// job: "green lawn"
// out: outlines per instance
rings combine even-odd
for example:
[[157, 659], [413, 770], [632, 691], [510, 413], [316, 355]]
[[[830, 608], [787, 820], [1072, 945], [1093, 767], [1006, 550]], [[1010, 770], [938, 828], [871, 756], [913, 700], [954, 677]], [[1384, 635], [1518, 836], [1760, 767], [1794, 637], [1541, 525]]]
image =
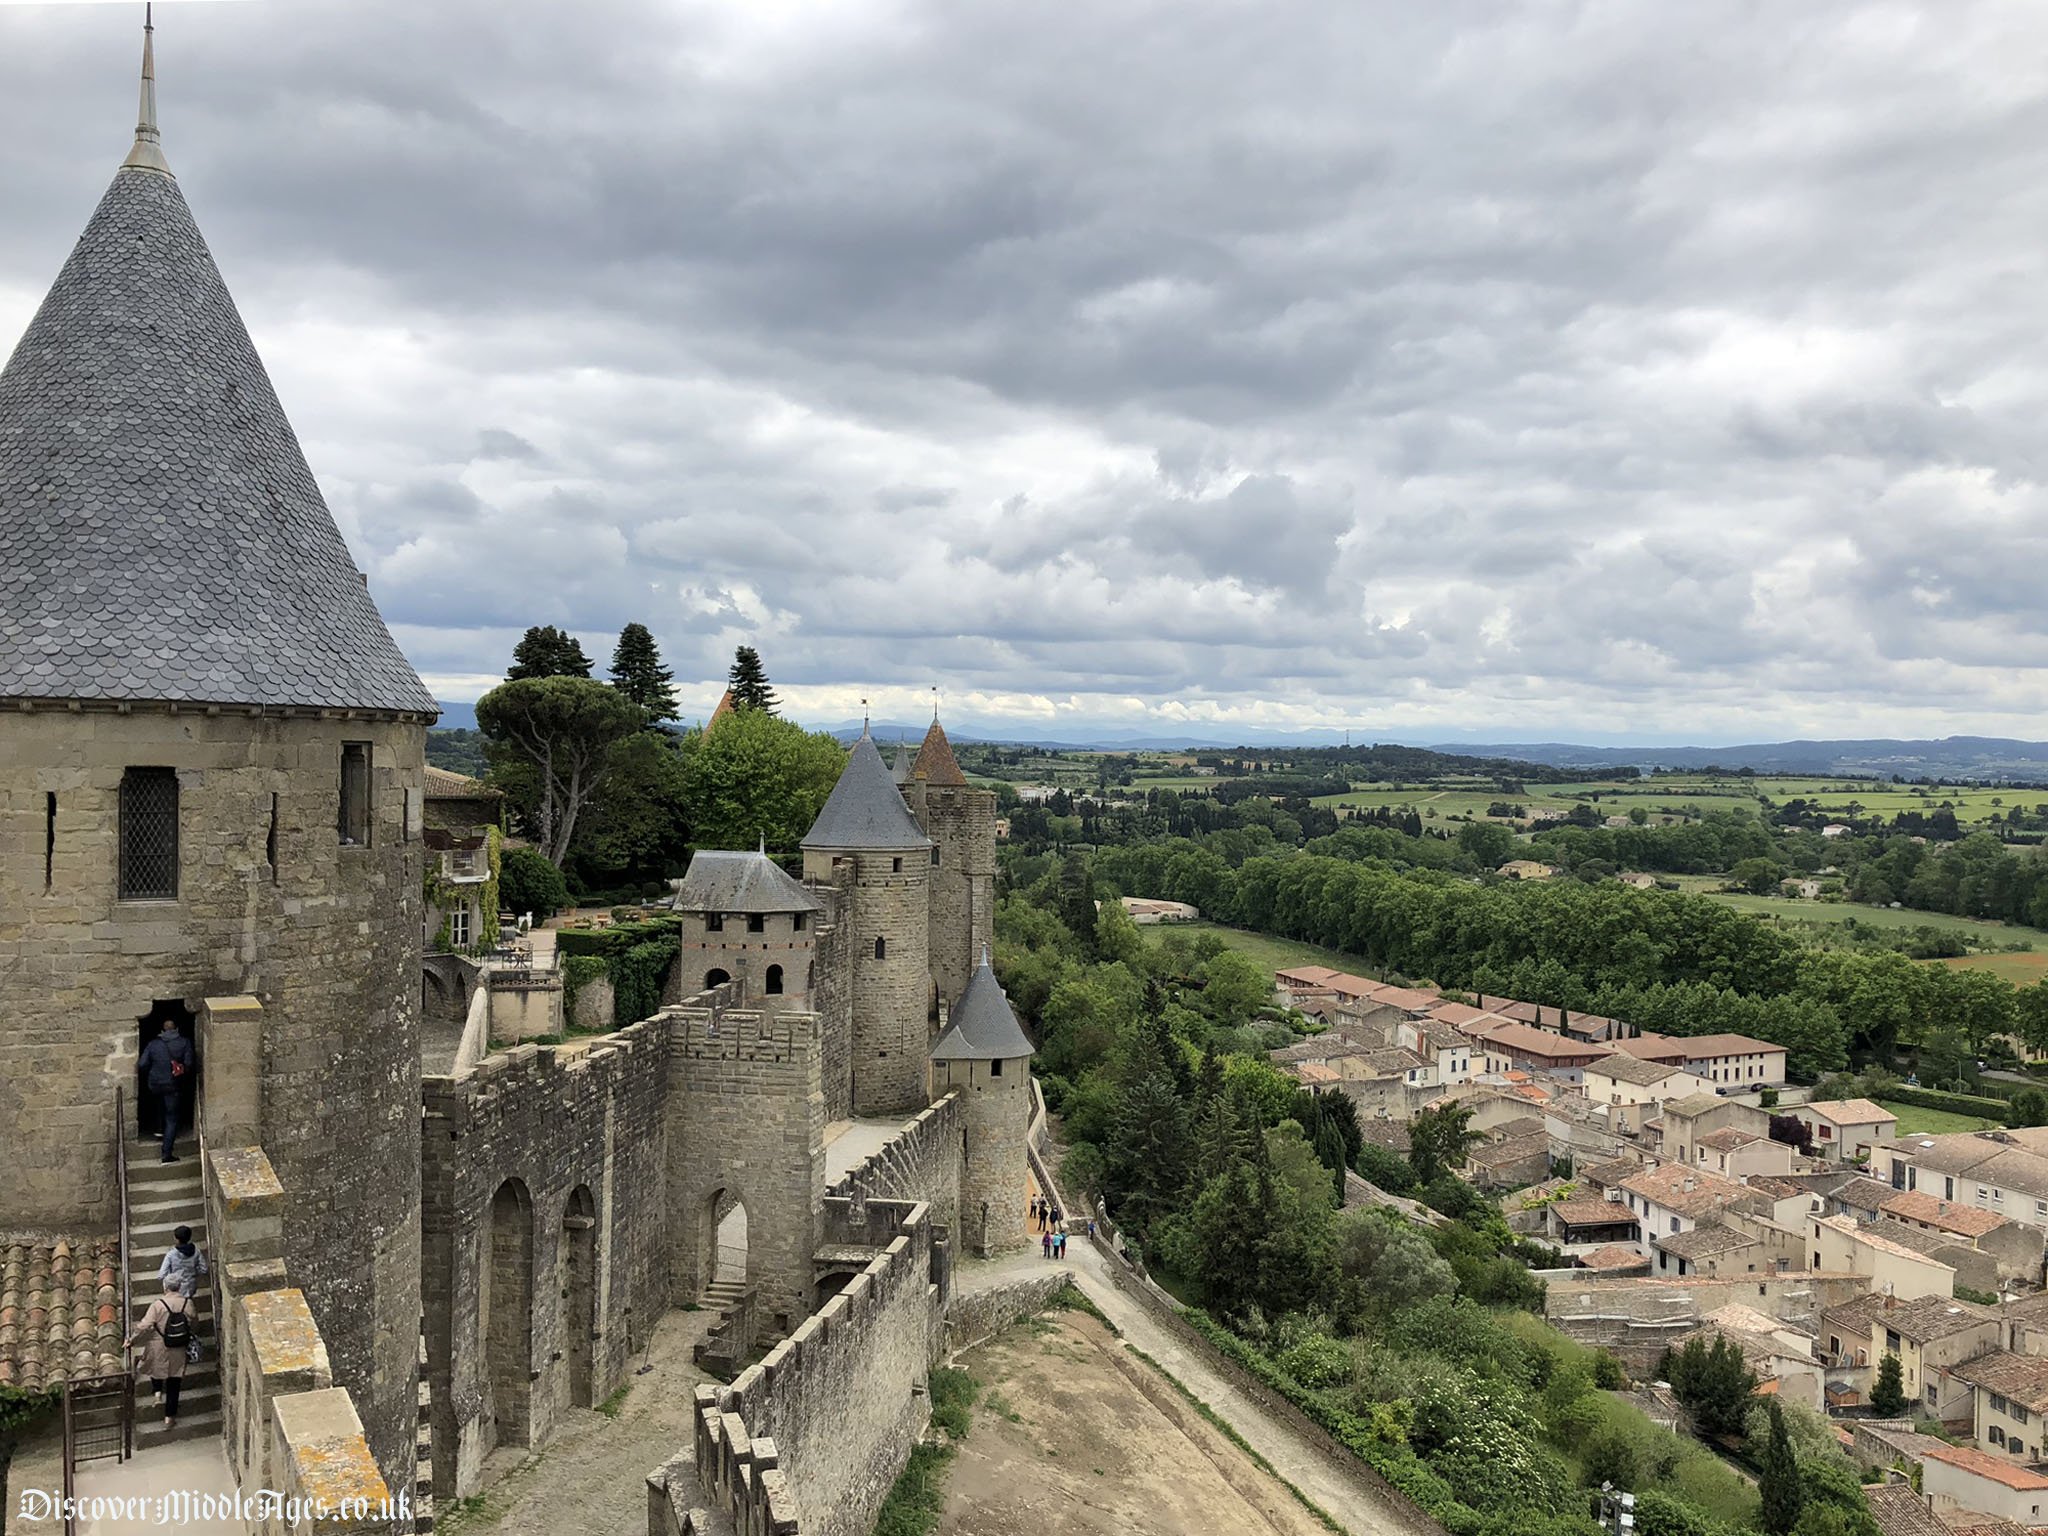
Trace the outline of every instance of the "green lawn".
[[1955, 1133], [1998, 1128], [2000, 1121], [1880, 1099], [1874, 1102], [1899, 1117], [1898, 1135]]
[[1940, 960], [1934, 963], [1959, 968], [1985, 970], [2002, 977], [2018, 986], [2035, 985], [2048, 978], [2048, 952], [2035, 950], [2023, 953], [1978, 955]]
[[2032, 943], [2048, 945], [2048, 932], [2029, 927], [1904, 908], [1891, 909], [1846, 902], [1833, 903], [1723, 892], [1709, 889], [1716, 881], [1709, 877], [1680, 877], [1681, 883], [1727, 905], [1763, 917], [1841, 923], [1853, 919], [1876, 927], [1894, 929], [1926, 927], [1963, 934], [1986, 944]]
[[1319, 965], [1357, 974], [1364, 974], [1362, 958], [1310, 944], [1263, 935], [1202, 920], [1189, 923], [1150, 925], [1140, 928], [1139, 933], [1155, 944], [1170, 934], [1215, 934], [1230, 948], [1245, 954], [1266, 971], [1300, 966]]

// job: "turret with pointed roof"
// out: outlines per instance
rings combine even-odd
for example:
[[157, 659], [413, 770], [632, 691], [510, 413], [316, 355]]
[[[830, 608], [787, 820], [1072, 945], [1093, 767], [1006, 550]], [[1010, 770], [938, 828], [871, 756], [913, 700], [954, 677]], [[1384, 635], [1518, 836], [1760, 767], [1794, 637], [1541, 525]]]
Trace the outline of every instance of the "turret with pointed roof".
[[153, 39], [147, 32], [136, 141], [0, 377], [0, 698], [352, 708], [434, 715], [438, 707], [385, 628], [321, 495], [254, 347], [165, 159], [156, 120]]
[[917, 823], [933, 843], [931, 948], [933, 973], [942, 998], [959, 998], [972, 975], [977, 958], [992, 940], [995, 861], [995, 794], [969, 786], [935, 710], [903, 792]]
[[865, 728], [850, 753], [848, 761], [812, 828], [801, 841], [805, 850], [877, 850], [904, 851], [929, 849], [930, 842], [908, 809], [869, 731]]
[[967, 782], [935, 711], [933, 719], [913, 764], [912, 777], [941, 787], [965, 787]]
[[965, 1245], [984, 1257], [1028, 1242], [1024, 1217], [1031, 1105], [1029, 1060], [1034, 1051], [984, 953], [976, 970], [949, 1015], [947, 1026], [930, 1050], [934, 1096], [958, 1095], [963, 1123], [963, 1157], [960, 1208]]

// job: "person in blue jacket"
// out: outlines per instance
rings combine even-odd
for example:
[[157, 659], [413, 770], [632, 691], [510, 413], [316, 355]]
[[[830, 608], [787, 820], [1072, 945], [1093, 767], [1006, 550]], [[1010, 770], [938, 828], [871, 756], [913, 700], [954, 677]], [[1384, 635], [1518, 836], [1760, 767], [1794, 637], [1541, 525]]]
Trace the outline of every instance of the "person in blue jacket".
[[179, 1113], [182, 1091], [187, 1078], [196, 1071], [196, 1053], [190, 1040], [182, 1036], [175, 1020], [165, 1020], [158, 1038], [147, 1045], [141, 1054], [140, 1065], [148, 1090], [158, 1095], [162, 1108], [161, 1163], [179, 1162], [174, 1150], [179, 1124]]

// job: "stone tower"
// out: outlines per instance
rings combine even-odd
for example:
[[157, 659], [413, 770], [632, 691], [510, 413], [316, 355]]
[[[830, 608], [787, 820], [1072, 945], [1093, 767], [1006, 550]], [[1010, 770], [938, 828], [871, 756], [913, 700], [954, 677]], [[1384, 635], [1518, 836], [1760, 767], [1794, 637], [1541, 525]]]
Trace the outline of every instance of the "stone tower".
[[1031, 1108], [1030, 1063], [1033, 1050], [984, 954], [960, 999], [951, 1009], [948, 1026], [931, 1048], [933, 1097], [958, 1088], [963, 1098], [965, 1145], [960, 1196], [960, 1224], [966, 1248], [986, 1257], [1028, 1241], [1024, 1217], [1027, 1148]]
[[805, 879], [830, 883], [850, 864], [853, 875], [845, 911], [838, 917], [851, 953], [852, 1114], [863, 1116], [913, 1112], [926, 1106], [926, 1051], [930, 1039], [931, 987], [929, 911], [932, 845], [909, 812], [870, 734], [865, 729], [803, 845]]
[[818, 919], [823, 903], [761, 852], [697, 851], [671, 905], [692, 918], [681, 935], [679, 990], [685, 998], [729, 980], [738, 982], [742, 1004], [809, 1010]]
[[930, 937], [932, 974], [940, 996], [950, 1003], [961, 997], [979, 957], [993, 942], [996, 798], [993, 792], [970, 788], [935, 713], [932, 723], [909, 769], [903, 792], [918, 823], [932, 842]]
[[421, 822], [424, 735], [438, 708], [388, 634], [330, 514], [160, 146], [147, 41], [138, 136], [0, 377], [0, 1017], [1, 1228], [113, 1229], [119, 1212], [112, 1149], [117, 1088], [127, 1090], [127, 1137], [135, 1137], [138, 1040], [167, 1016], [192, 1026], [208, 998], [252, 993], [263, 1004], [261, 1049], [201, 1060], [199, 1101], [242, 1104], [286, 1189], [283, 1255], [326, 1337], [336, 1384], [350, 1390], [389, 1487], [413, 1485], [415, 1359], [419, 1329]]

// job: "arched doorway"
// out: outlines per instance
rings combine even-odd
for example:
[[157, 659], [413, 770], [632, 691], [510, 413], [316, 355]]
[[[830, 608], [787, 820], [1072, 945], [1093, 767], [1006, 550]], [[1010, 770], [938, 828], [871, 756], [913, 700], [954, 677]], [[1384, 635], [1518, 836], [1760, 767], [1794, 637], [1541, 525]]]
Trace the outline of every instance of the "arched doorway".
[[488, 1439], [491, 1446], [523, 1446], [531, 1443], [530, 1380], [532, 1368], [532, 1201], [522, 1181], [508, 1178], [492, 1198], [485, 1238], [481, 1332], [485, 1347], [485, 1380], [491, 1429]]
[[783, 967], [779, 965], [771, 965], [766, 969], [764, 989], [767, 995], [781, 995], [784, 990], [784, 974]]
[[596, 1330], [596, 1207], [590, 1188], [580, 1185], [568, 1198], [563, 1221], [564, 1304], [562, 1313], [563, 1347], [570, 1406], [589, 1408], [595, 1405], [594, 1337]]
[[721, 968], [715, 968], [708, 971], [705, 975], [703, 985], [705, 991], [727, 983], [730, 979], [729, 973]]
[[710, 1196], [702, 1211], [700, 1229], [700, 1291], [716, 1300], [734, 1297], [745, 1288], [749, 1274], [748, 1213], [737, 1189], [721, 1188]]

